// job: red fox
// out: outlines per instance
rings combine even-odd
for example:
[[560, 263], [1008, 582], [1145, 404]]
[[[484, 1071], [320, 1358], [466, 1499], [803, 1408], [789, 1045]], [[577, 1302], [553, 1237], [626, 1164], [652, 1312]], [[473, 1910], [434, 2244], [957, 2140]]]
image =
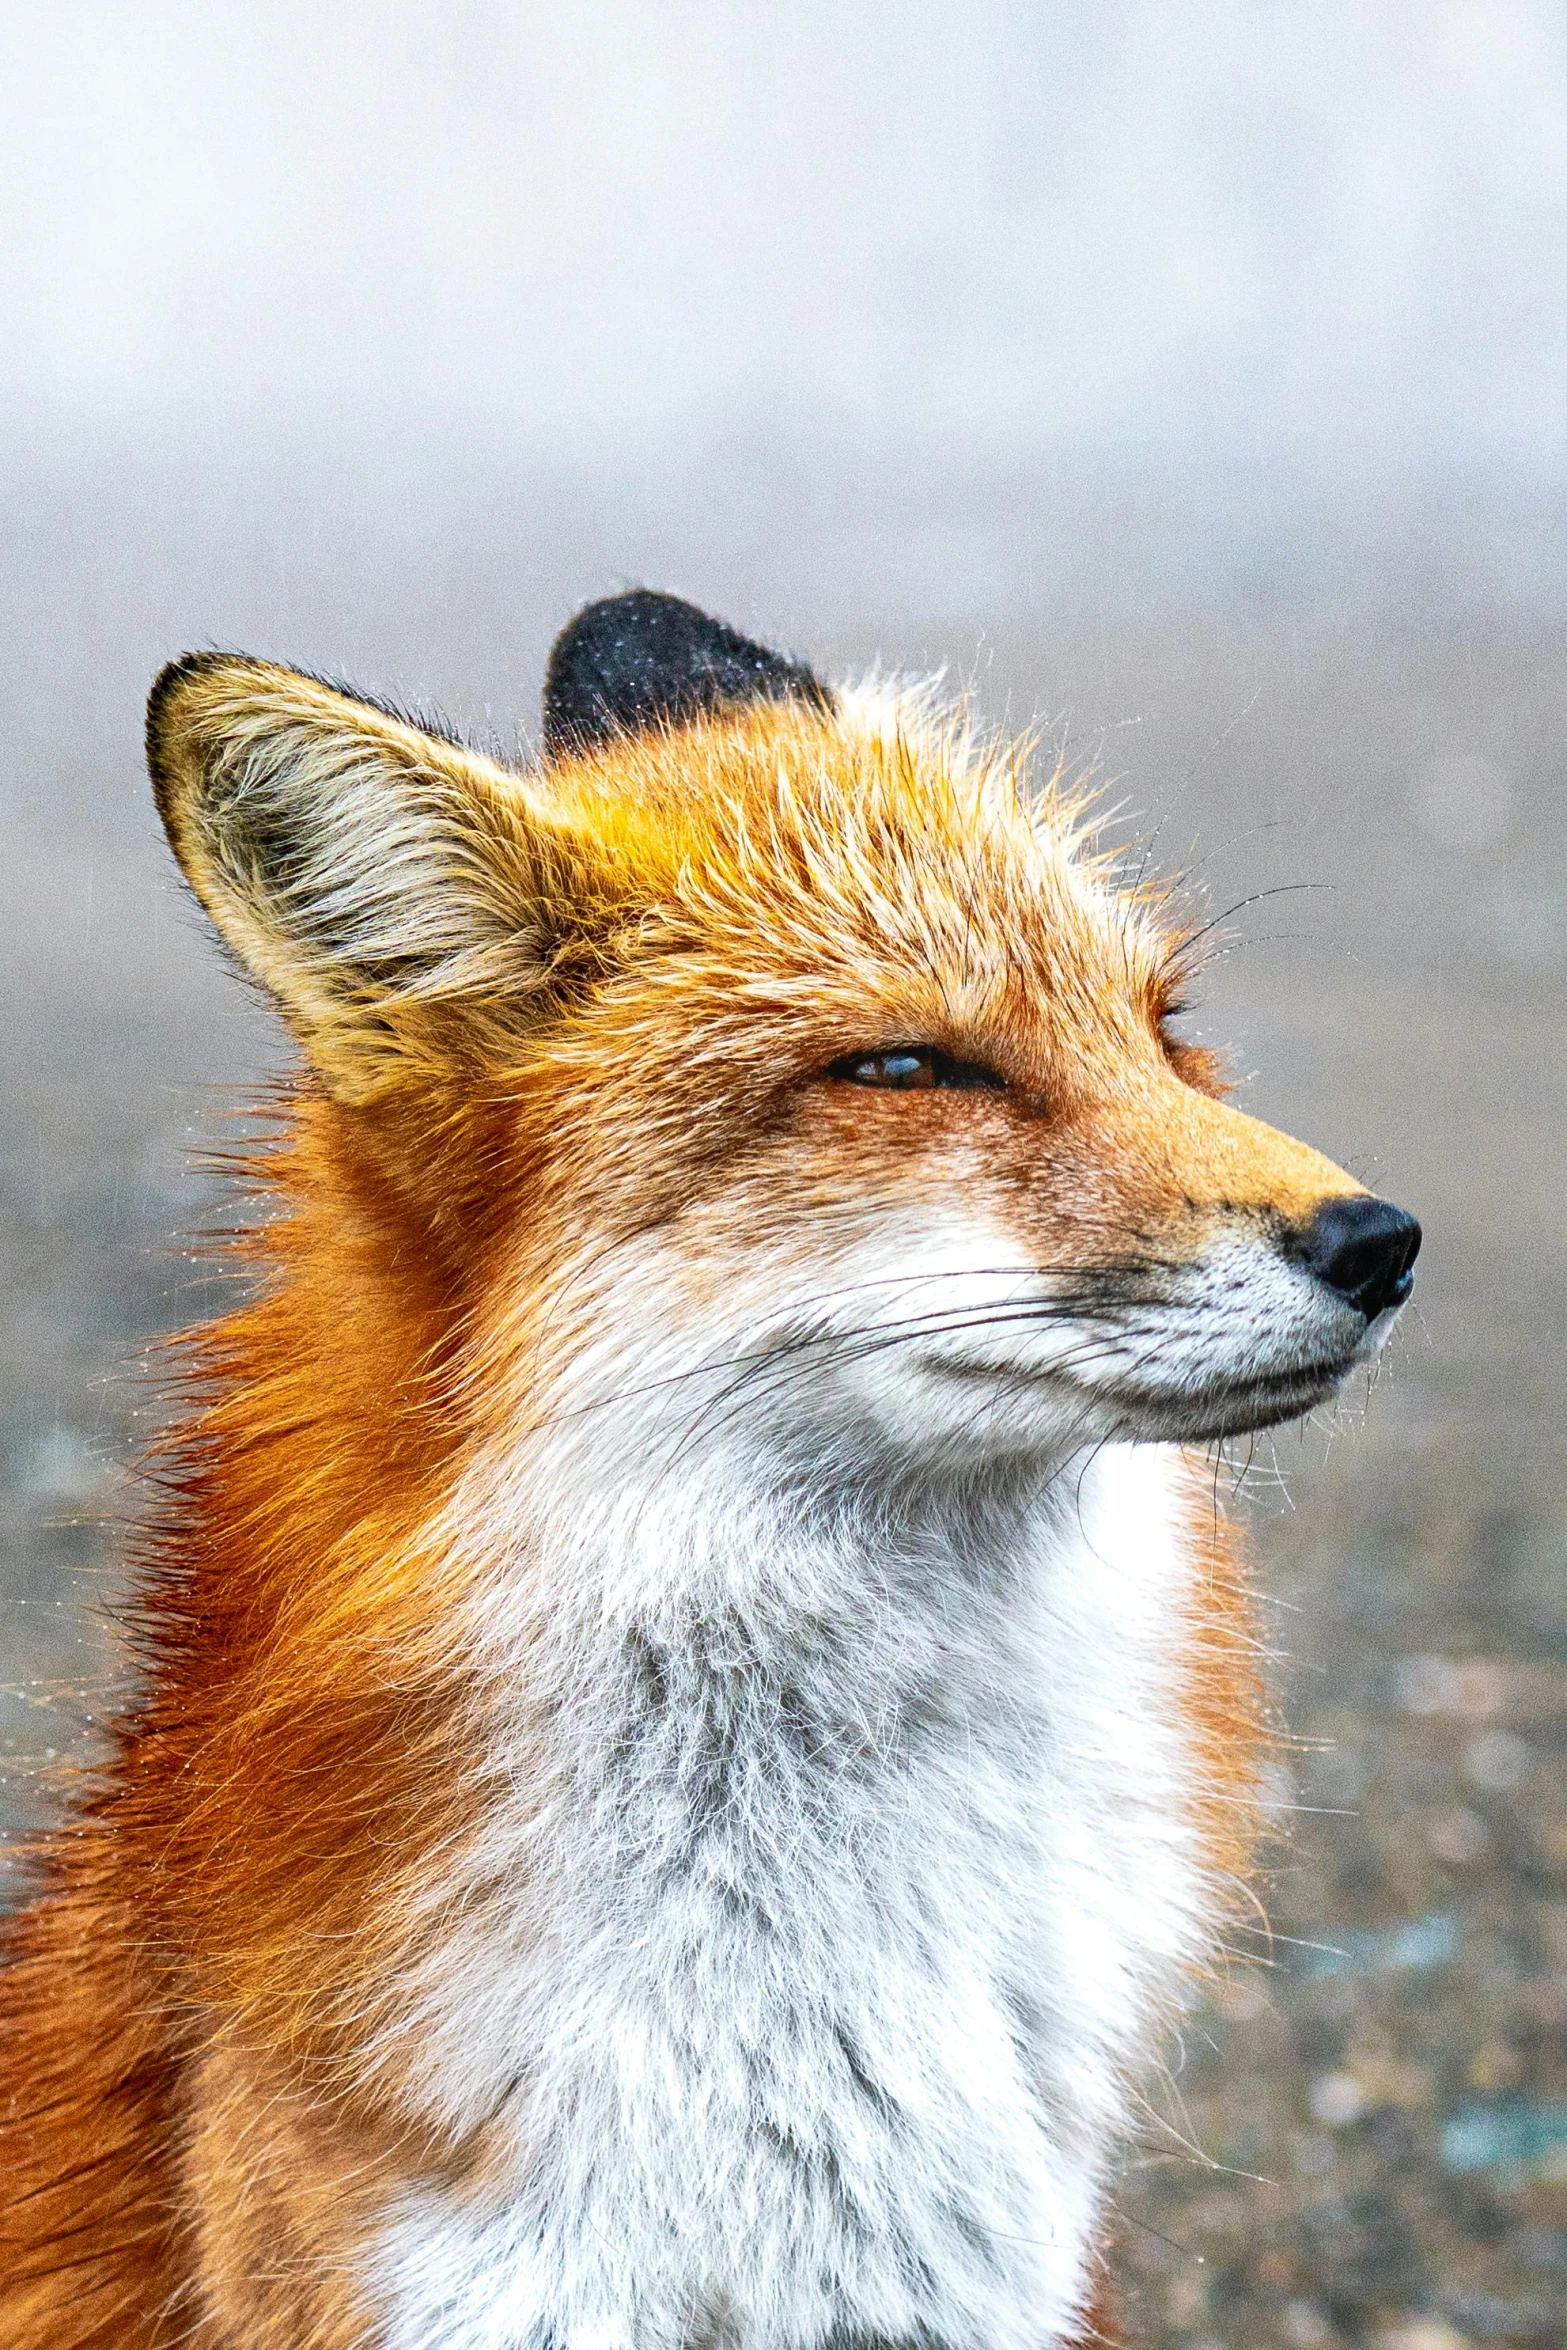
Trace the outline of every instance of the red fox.
[[105, 1765], [38, 1863], [0, 1981], [0, 2342], [33, 2350], [1034, 2350], [1113, 2338], [1100, 2280], [1108, 2195], [1140, 2068], [1221, 1929], [1246, 1866], [1265, 1738], [1244, 1572], [1189, 1448], [1307, 1411], [1380, 1345], [1410, 1289], [1419, 1226], [1309, 1149], [1240, 1114], [1176, 1021], [1189, 943], [1096, 853], [1074, 798], [918, 695], [838, 689], [675, 599], [637, 591], [580, 614], [551, 656], [542, 760], [517, 772], [392, 708], [261, 660], [201, 653], [166, 668], [149, 701], [149, 768], [175, 855], [224, 942], [281, 1007], [306, 1064], [264, 1164], [277, 1212], [248, 1237], [251, 1300], [200, 1337], [189, 1409], [167, 1441], [131, 1629], [145, 1672]]

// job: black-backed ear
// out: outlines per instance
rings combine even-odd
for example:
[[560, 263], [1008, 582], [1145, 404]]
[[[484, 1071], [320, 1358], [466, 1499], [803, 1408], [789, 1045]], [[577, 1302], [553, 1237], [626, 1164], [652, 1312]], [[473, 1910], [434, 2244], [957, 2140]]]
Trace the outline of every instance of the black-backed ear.
[[827, 711], [833, 704], [829, 691], [806, 665], [790, 661], [675, 596], [639, 589], [589, 605], [560, 633], [551, 651], [544, 693], [544, 747], [552, 758], [596, 748], [616, 738], [658, 725], [679, 725], [730, 706], [766, 701], [797, 700]]
[[155, 683], [148, 705], [147, 758], [160, 813], [180, 866], [216, 927], [242, 964], [270, 990], [331, 1091], [347, 1102], [365, 1102], [393, 1085], [466, 1067], [500, 1047], [562, 967], [594, 887], [584, 844], [526, 783], [446, 737], [304, 674], [241, 656], [196, 654], [168, 666]]

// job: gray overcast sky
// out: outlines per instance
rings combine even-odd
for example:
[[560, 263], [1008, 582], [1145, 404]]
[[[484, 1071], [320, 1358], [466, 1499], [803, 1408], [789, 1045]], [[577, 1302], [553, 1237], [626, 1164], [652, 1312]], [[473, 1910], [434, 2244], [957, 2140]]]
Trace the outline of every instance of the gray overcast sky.
[[[106, 712], [170, 641], [239, 641], [466, 691], [502, 577], [512, 639], [544, 639], [576, 600], [633, 577], [681, 587], [794, 640], [905, 644], [919, 622], [996, 625], [1051, 609], [1463, 610], [1567, 604], [1567, 9], [1557, 0], [908, 0], [872, 8], [825, 0], [586, 0], [541, 4], [13, 0], [0, 14], [0, 579], [17, 629], [69, 678], [102, 677]], [[41, 729], [53, 688], [36, 655], [7, 692]]]
[[1235, 455], [1321, 440], [1404, 463], [1441, 451], [1555, 478], [1567, 437], [1567, 14], [1548, 0], [1167, 0], [755, 5], [739, 0], [578, 0], [567, 8], [462, 0], [372, 8], [282, 0], [240, 7], [10, 0], [0, 110], [6, 324], [0, 366], [13, 416], [201, 406], [312, 419], [342, 411], [476, 423], [557, 448], [760, 407], [862, 435], [953, 435], [978, 448], [1115, 444], [1136, 462], [1168, 435], [1198, 432]]

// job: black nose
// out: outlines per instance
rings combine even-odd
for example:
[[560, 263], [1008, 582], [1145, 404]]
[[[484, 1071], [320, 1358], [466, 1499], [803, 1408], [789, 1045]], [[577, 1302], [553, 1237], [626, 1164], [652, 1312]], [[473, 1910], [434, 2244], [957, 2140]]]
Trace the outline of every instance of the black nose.
[[1302, 1256], [1312, 1271], [1371, 1321], [1391, 1307], [1402, 1304], [1413, 1288], [1412, 1267], [1421, 1245], [1421, 1229], [1415, 1217], [1387, 1201], [1373, 1197], [1358, 1196], [1329, 1200], [1302, 1233]]

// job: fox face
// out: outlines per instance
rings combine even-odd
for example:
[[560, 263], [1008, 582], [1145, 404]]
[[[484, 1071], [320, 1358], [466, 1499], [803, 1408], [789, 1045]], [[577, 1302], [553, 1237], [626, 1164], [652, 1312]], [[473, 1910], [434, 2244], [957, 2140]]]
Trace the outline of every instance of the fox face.
[[1208, 1440], [1306, 1411], [1377, 1350], [1409, 1291], [1419, 1226], [1317, 1154], [1230, 1107], [1210, 1059], [1173, 1033], [1188, 941], [1096, 855], [1071, 796], [924, 701], [840, 693], [668, 598], [632, 597], [589, 610], [555, 652], [543, 767], [516, 774], [392, 713], [268, 664], [202, 655], [165, 673], [150, 718], [151, 761], [170, 835], [192, 884], [234, 950], [274, 992], [316, 1071], [315, 1114], [397, 1210], [464, 1334], [466, 1406], [493, 1429], [510, 1417], [592, 1420], [591, 1449], [633, 1477], [653, 1446], [769, 1458], [817, 1477], [826, 1459], [893, 1476], [1072, 1450], [1107, 1440]]

